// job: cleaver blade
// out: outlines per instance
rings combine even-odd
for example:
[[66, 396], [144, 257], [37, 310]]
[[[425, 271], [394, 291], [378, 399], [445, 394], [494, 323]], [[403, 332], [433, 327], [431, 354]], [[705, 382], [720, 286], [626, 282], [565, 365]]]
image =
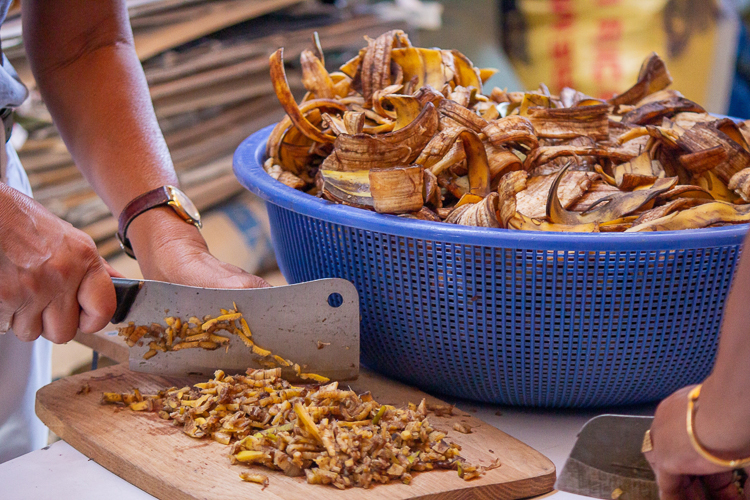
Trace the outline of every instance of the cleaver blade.
[[588, 421], [581, 430], [570, 456], [567, 460], [555, 486], [558, 490], [601, 499], [636, 500], [659, 500], [658, 491], [653, 471], [641, 450], [644, 435], [653, 422], [653, 417], [614, 415], [601, 415]]
[[[336, 380], [354, 380], [359, 374], [360, 330], [359, 297], [355, 286], [347, 280], [335, 278], [323, 279], [291, 285], [253, 289], [220, 289], [200, 288], [155, 281], [112, 278], [117, 296], [117, 310], [111, 323], [133, 322], [137, 325], [165, 324], [164, 317], [219, 316], [221, 308], [231, 309], [234, 301], [246, 320], [252, 333], [252, 340], [260, 347], [300, 365], [302, 373], [314, 373]], [[149, 349], [147, 342], [140, 342], [130, 348], [129, 365], [131, 370], [167, 376], [182, 376], [189, 375], [212, 376], [215, 370], [221, 369], [231, 373], [240, 373], [249, 368], [268, 368], [260, 364], [261, 358], [253, 353], [236, 334], [219, 333], [230, 338], [228, 345], [212, 350], [193, 348], [158, 353], [149, 359], [142, 358]], [[282, 367], [282, 376], [292, 381], [299, 381], [292, 367]]]

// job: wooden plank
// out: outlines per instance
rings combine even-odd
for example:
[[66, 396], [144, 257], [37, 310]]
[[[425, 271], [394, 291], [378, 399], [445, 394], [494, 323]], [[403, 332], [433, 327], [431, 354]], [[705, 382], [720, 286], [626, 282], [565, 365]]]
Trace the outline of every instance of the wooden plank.
[[363, 44], [364, 35], [376, 37], [384, 31], [398, 27], [407, 28], [396, 22], [384, 20], [376, 16], [361, 16], [331, 24], [314, 27], [308, 26], [299, 29], [292, 25], [282, 33], [274, 33], [252, 40], [216, 41], [210, 45], [205, 44], [175, 53], [170, 53], [168, 58], [153, 58], [144, 64], [144, 70], [150, 87], [168, 80], [175, 80], [198, 73], [252, 58], [261, 58], [267, 64], [267, 57], [280, 46], [285, 47], [285, 59], [290, 61], [298, 59], [303, 49], [311, 47], [310, 33], [314, 30], [319, 32], [324, 52], [336, 52], [346, 50], [356, 53]]
[[168, 49], [188, 42], [226, 27], [279, 10], [299, 2], [301, 0], [257, 0], [253, 1], [241, 0], [215, 5], [210, 13], [182, 23], [171, 24], [164, 28], [148, 33], [139, 34], [135, 41], [135, 46], [138, 57], [142, 61]]
[[262, 56], [257, 58], [241, 61], [237, 63], [220, 67], [163, 83], [150, 86], [149, 91], [152, 99], [156, 100], [167, 96], [207, 87], [212, 87], [222, 82], [260, 72], [265, 76], [268, 74], [269, 68], [268, 58]]
[[[216, 106], [226, 106], [245, 100], [266, 95], [273, 95], [273, 88], [270, 79], [264, 74], [254, 79], [239, 78], [222, 82], [207, 89], [196, 89], [184, 93], [172, 95], [154, 101], [155, 114], [159, 120], [180, 114]], [[293, 91], [297, 90], [301, 91], [304, 88], [301, 83], [301, 76], [290, 70], [290, 87]]]
[[[230, 464], [225, 446], [211, 440], [193, 440], [175, 426], [152, 413], [136, 414], [120, 407], [104, 406], [99, 403], [102, 391], [124, 392], [136, 387], [146, 394], [172, 386], [182, 386], [200, 381], [194, 378], [166, 378], [129, 371], [123, 364], [58, 380], [38, 391], [36, 403], [37, 416], [54, 432], [81, 452], [116, 474], [156, 497], [165, 500], [207, 500], [227, 498], [337, 500], [356, 498], [371, 500], [418, 498], [422, 500], [495, 499], [517, 499], [543, 494], [552, 490], [555, 479], [555, 468], [550, 460], [521, 442], [458, 409], [452, 417], [431, 417], [434, 426], [448, 433], [448, 439], [462, 446], [462, 456], [472, 463], [486, 464], [499, 457], [502, 466], [473, 481], [465, 482], [453, 471], [435, 471], [416, 474], [411, 484], [392, 483], [365, 490], [357, 489], [341, 491], [331, 487], [307, 484], [303, 478], [289, 478], [278, 472], [257, 468], [270, 477], [270, 485], [263, 492], [257, 485], [241, 482], [237, 476], [246, 466]], [[415, 389], [364, 370], [357, 381], [349, 384], [357, 392], [370, 391], [379, 402], [400, 406], [426, 398], [433, 404], [441, 401]], [[454, 422], [464, 422], [474, 429], [473, 434], [462, 434], [452, 430]], [[88, 394], [76, 394], [86, 383], [91, 388]]]

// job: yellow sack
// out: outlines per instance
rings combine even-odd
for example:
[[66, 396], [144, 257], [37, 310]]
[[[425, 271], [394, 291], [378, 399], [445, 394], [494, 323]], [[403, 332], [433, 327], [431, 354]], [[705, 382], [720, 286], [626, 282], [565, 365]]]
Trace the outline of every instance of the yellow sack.
[[723, 8], [713, 0], [523, 0], [503, 2], [503, 45], [525, 88], [534, 89], [543, 81], [554, 94], [567, 85], [591, 96], [606, 98], [625, 90], [636, 81], [641, 63], [650, 52], [655, 51], [664, 59], [674, 80], [672, 87], [712, 112], [724, 112], [727, 108], [733, 75], [739, 26], [737, 16], [733, 11]]

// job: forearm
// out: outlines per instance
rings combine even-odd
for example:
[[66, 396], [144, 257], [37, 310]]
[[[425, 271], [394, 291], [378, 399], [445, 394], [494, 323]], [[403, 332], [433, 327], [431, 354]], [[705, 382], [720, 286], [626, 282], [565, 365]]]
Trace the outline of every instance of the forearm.
[[[79, 168], [116, 217], [134, 197], [155, 188], [167, 184], [177, 185], [177, 180], [166, 144], [160, 131], [149, 95], [146, 80], [135, 51], [124, 1], [84, 0], [28, 0], [23, 3], [24, 36], [30, 63], [41, 93], [66, 144]], [[146, 248], [154, 246], [149, 234], [166, 230], [184, 232], [199, 242], [203, 241], [196, 229], [181, 222], [171, 210], [161, 209], [135, 220], [128, 233], [137, 254], [150, 255]]]
[[718, 353], [713, 371], [703, 385], [699, 402], [696, 424], [698, 436], [711, 449], [750, 453], [750, 246], [746, 237], [743, 251], [726, 304]]
[[152, 188], [176, 181], [168, 150], [159, 129], [149, 96], [146, 81], [135, 51], [124, 1], [93, 0], [61, 1], [38, 0], [23, 2], [24, 37], [30, 61], [38, 86], [60, 132], [77, 165], [114, 213], [118, 214], [132, 198]]

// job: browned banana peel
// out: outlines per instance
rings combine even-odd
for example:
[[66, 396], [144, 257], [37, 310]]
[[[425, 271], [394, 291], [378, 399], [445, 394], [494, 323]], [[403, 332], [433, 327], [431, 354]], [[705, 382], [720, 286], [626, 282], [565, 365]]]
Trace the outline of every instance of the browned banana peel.
[[564, 139], [586, 136], [596, 139], [605, 139], [609, 137], [608, 122], [608, 114], [609, 106], [605, 104], [600, 104], [570, 108], [563, 108], [555, 109], [543, 107], [530, 107], [526, 115], [529, 119], [538, 137]]
[[418, 211], [424, 206], [424, 183], [423, 170], [419, 165], [406, 167], [396, 167], [384, 169], [374, 169], [369, 171], [370, 187], [374, 208], [378, 213], [399, 214]]
[[625, 232], [662, 231], [703, 228], [718, 224], [734, 224], [750, 222], [750, 205], [736, 205], [729, 203], [716, 201], [707, 203], [662, 217], [630, 228]]
[[369, 173], [367, 170], [355, 171], [346, 171], [320, 170], [321, 176], [324, 182], [322, 190], [325, 197], [332, 201], [335, 201], [358, 207], [374, 208], [374, 201], [371, 193]]
[[[557, 176], [556, 174], [544, 176], [533, 176], [527, 179], [525, 190], [517, 194], [516, 198], [518, 211], [531, 218], [542, 219], [546, 217], [546, 210], [551, 186]], [[589, 172], [577, 171], [568, 171], [561, 178], [557, 191], [559, 200], [564, 208], [569, 207], [587, 192], [597, 175]]]
[[677, 198], [663, 205], [645, 211], [632, 223], [632, 227], [647, 223], [665, 216], [677, 211], [696, 206], [710, 202], [706, 200], [694, 198]]
[[438, 108], [441, 114], [455, 121], [461, 126], [469, 129], [477, 133], [482, 132], [483, 130], [488, 124], [484, 119], [456, 102], [449, 99], [445, 99], [440, 102]]
[[664, 62], [656, 53], [652, 53], [642, 64], [636, 84], [625, 92], [608, 100], [609, 104], [616, 106], [624, 104], [635, 104], [642, 100], [644, 97], [666, 88], [672, 83], [672, 79], [668, 71]]
[[622, 116], [621, 124], [636, 125], [656, 124], [661, 123], [663, 117], [670, 117], [678, 113], [687, 112], [703, 113], [706, 111], [702, 107], [691, 101], [682, 97], [677, 97], [662, 101], [652, 102], [639, 106]]
[[[269, 138], [266, 149], [266, 155], [269, 157], [278, 158], [280, 145], [291, 128], [295, 126], [288, 114], [275, 126]], [[337, 110], [342, 112], [346, 111], [346, 106], [332, 99], [313, 99], [303, 103], [298, 108], [300, 112], [303, 116], [314, 110], [321, 109]]]
[[410, 95], [403, 95], [391, 94], [380, 97], [379, 101], [380, 105], [387, 104], [393, 108], [393, 116], [396, 120], [393, 131], [396, 131], [406, 127], [416, 119], [422, 110], [423, 106], [417, 98]]
[[729, 189], [727, 183], [724, 183], [711, 169], [701, 175], [694, 177], [693, 182], [698, 186], [704, 189], [711, 194], [716, 201], [736, 202], [742, 199], [736, 192]]
[[479, 137], [476, 133], [470, 130], [463, 130], [457, 137], [463, 144], [463, 149], [466, 157], [470, 187], [470, 193], [483, 198], [489, 194], [490, 190], [490, 170], [486, 152], [484, 146]]
[[505, 146], [521, 148], [525, 151], [531, 151], [537, 148], [539, 144], [534, 128], [530, 121], [526, 118], [521, 116], [510, 116], [489, 122], [482, 131], [490, 142], [497, 147]]
[[671, 79], [663, 60], [653, 53], [644, 60], [636, 84], [623, 93], [604, 102], [568, 87], [555, 96], [544, 83], [531, 92], [512, 92], [497, 88], [483, 94], [483, 86], [494, 70], [479, 70], [460, 51], [413, 47], [404, 32], [395, 29], [367, 41], [367, 46], [335, 72], [326, 72], [320, 41], [314, 36], [312, 45], [301, 53], [302, 83], [307, 92], [299, 103], [294, 100], [285, 74], [281, 49], [269, 58], [274, 91], [288, 115], [271, 132], [267, 145], [266, 172], [283, 184], [334, 202], [420, 220], [440, 220], [483, 227], [534, 230], [607, 232], [673, 227], [682, 229], [743, 222], [744, 212], [738, 216], [716, 201], [735, 203], [750, 202], [750, 124], [714, 116], [670, 87]]
[[591, 223], [571, 225], [550, 223], [542, 219], [535, 219], [524, 215], [517, 211], [508, 223], [508, 228], [513, 229], [539, 231], [564, 232], [582, 232], [586, 233], [600, 232], [598, 223], [594, 222]]
[[[435, 176], [439, 175], [448, 169], [466, 160], [466, 155], [464, 151], [463, 142], [461, 141], [455, 141], [448, 151], [438, 162], [433, 164], [430, 168], [425, 170], [430, 172]], [[418, 158], [416, 163], [421, 163]]]
[[435, 208], [442, 208], [442, 195], [440, 187], [438, 183], [437, 177], [428, 170], [424, 170], [424, 189], [423, 196], [425, 203], [430, 205]]
[[496, 213], [499, 195], [493, 192], [477, 203], [469, 203], [456, 208], [446, 219], [444, 222], [468, 226], [483, 227], [500, 228], [501, 226], [497, 219]]
[[626, 191], [630, 191], [640, 186], [649, 186], [653, 185], [657, 178], [665, 178], [665, 173], [661, 163], [657, 160], [652, 160], [650, 153], [647, 151], [627, 162], [614, 166], [613, 170], [615, 185], [622, 190]]
[[717, 165], [727, 160], [727, 150], [720, 145], [708, 149], [700, 150], [694, 153], [689, 153], [681, 155], [678, 159], [679, 163], [687, 170], [697, 175], [713, 169]]
[[609, 146], [595, 147], [585, 147], [564, 145], [562, 146], [541, 146], [532, 151], [526, 158], [524, 162], [524, 168], [528, 170], [537, 165], [547, 163], [558, 157], [585, 156], [593, 156], [601, 158], [607, 158], [617, 163], [628, 161], [638, 155], [626, 150]]
[[334, 151], [344, 170], [368, 170], [372, 168], [390, 168], [395, 166], [409, 164], [414, 161], [433, 136], [437, 130], [438, 122], [437, 112], [431, 103], [427, 103], [422, 110], [418, 117], [407, 126], [397, 131], [378, 135], [360, 134], [353, 135], [341, 134], [335, 138]]
[[436, 222], [442, 222], [442, 219], [434, 212], [425, 206], [418, 211], [399, 215], [400, 217]]
[[322, 61], [309, 50], [303, 50], [300, 58], [302, 69], [302, 82], [304, 87], [318, 98], [322, 98], [331, 99], [335, 97], [334, 84]]
[[546, 210], [549, 221], [556, 224], [579, 225], [594, 222], [603, 223], [624, 217], [641, 208], [660, 194], [667, 191], [676, 184], [678, 178], [657, 179], [652, 188], [615, 195], [598, 200], [594, 206], [585, 212], [579, 213], [566, 210], [562, 205], [558, 197], [557, 190], [564, 173], [568, 170], [569, 164], [558, 174], [550, 189]]
[[523, 171], [514, 171], [502, 177], [498, 184], [497, 191], [499, 196], [498, 201], [498, 221], [502, 228], [508, 228], [509, 223], [516, 213], [516, 195], [526, 189], [528, 174]]
[[486, 151], [490, 170], [491, 188], [496, 187], [501, 178], [507, 173], [523, 169], [523, 163], [517, 154], [506, 148], [501, 146], [499, 147], [495, 146], [490, 143], [485, 142], [484, 146]]
[[283, 48], [280, 48], [271, 55], [269, 59], [271, 78], [276, 95], [283, 108], [294, 124], [304, 135], [312, 140], [319, 142], [333, 142], [335, 138], [331, 135], [325, 134], [311, 124], [300, 110], [289, 87], [283, 64]]
[[681, 148], [689, 153], [695, 153], [720, 146], [725, 151], [726, 156], [722, 161], [715, 164], [712, 169], [725, 183], [729, 182], [732, 176], [745, 168], [750, 168], [750, 153], [724, 133], [705, 123], [698, 123], [684, 132], [678, 140], [678, 144]]
[[746, 168], [733, 175], [728, 184], [728, 188], [734, 191], [746, 202], [750, 202], [750, 168]]
[[392, 84], [401, 82], [391, 81], [391, 55], [394, 48], [398, 46], [410, 47], [411, 45], [407, 36], [402, 30], [393, 30], [380, 35], [377, 39], [368, 41], [368, 47], [362, 59], [360, 68], [362, 91], [363, 96], [367, 102], [371, 102], [374, 92], [383, 89]]
[[440, 89], [447, 83], [452, 81], [455, 75], [455, 69], [452, 54], [436, 49], [428, 49], [412, 47], [393, 49], [391, 56], [394, 62], [402, 68], [404, 81], [415, 80], [415, 88], [419, 89], [429, 85], [434, 89]]

